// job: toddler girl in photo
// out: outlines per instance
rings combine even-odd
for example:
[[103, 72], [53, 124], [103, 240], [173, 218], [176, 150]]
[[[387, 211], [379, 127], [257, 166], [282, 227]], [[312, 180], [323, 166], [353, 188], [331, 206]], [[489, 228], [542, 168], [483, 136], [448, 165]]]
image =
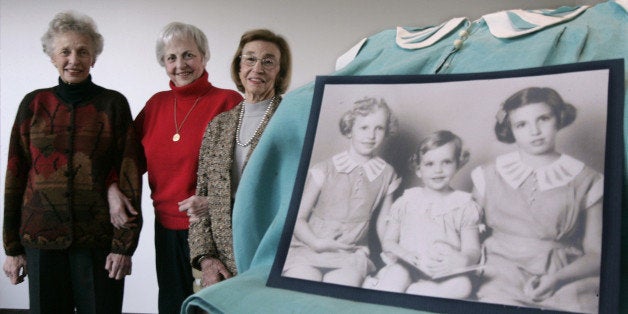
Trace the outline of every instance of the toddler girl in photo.
[[340, 121], [340, 132], [348, 139], [350, 144], [347, 150], [313, 166], [309, 169], [294, 230], [292, 242], [284, 266], [284, 276], [351, 286], [360, 286], [368, 272], [374, 270], [374, 266], [369, 257], [368, 232], [375, 211], [386, 212], [392, 203], [392, 194], [399, 186], [400, 180], [392, 166], [377, 155], [379, 149], [394, 126], [394, 117], [384, 100], [366, 98], [355, 103], [352, 109], [345, 113]]
[[462, 299], [470, 296], [472, 289], [472, 284], [467, 272], [479, 262], [481, 254], [479, 235], [481, 208], [474, 201], [469, 193], [453, 189], [450, 184], [452, 179], [459, 169], [468, 161], [469, 153], [462, 148], [462, 140], [451, 131], [438, 131], [426, 137], [419, 145], [411, 159], [415, 173], [421, 180], [424, 186], [409, 188], [393, 203], [384, 236], [382, 259], [387, 264], [365, 288], [422, 295]]

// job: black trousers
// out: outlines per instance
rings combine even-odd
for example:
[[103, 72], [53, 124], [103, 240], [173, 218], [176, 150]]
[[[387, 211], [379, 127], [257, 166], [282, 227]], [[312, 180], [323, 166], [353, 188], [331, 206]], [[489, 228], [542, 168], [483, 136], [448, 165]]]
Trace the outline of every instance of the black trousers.
[[73, 248], [62, 250], [44, 250], [27, 248], [26, 253], [29, 288], [30, 313], [52, 313], [56, 314], [73, 313], [75, 309], [77, 314], [100, 313], [121, 313], [124, 290], [124, 280], [116, 280], [108, 278], [108, 273], [105, 269], [105, 264], [108, 251], [97, 249]]
[[157, 279], [159, 287], [158, 300], [158, 309], [160, 314], [176, 314], [180, 313], [182, 302], [193, 293], [193, 281], [192, 268], [190, 262], [190, 252], [188, 242], [188, 230], [170, 230], [163, 227], [157, 220], [155, 223], [155, 242]]

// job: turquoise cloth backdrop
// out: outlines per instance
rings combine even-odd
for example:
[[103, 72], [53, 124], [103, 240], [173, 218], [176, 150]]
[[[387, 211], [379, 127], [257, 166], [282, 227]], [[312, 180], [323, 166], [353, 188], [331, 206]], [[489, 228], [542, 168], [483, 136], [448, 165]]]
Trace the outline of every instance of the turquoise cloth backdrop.
[[[277, 112], [268, 126], [243, 175], [237, 194], [233, 215], [234, 246], [239, 276], [209, 287], [188, 298], [182, 308], [182, 313], [194, 313], [196, 308], [215, 313], [394, 313], [415, 312], [406, 309], [369, 304], [279, 289], [264, 287], [275, 257], [287, 214], [298, 167], [315, 86], [311, 83], [286, 94]], [[572, 18], [551, 26], [541, 27], [529, 33], [509, 38], [497, 38], [491, 32], [485, 18], [472, 22], [464, 20], [451, 31], [437, 39], [433, 44], [417, 49], [403, 49], [396, 42], [397, 30], [386, 30], [369, 37], [354, 60], [332, 75], [383, 75], [467, 73], [508, 70], [598, 60], [624, 58], [628, 55], [628, 14], [625, 8], [612, 1], [596, 5]], [[458, 50], [453, 48], [461, 29], [470, 33]], [[622, 258], [628, 253], [628, 229], [624, 228], [622, 235]], [[624, 286], [621, 293], [621, 312], [628, 312], [628, 295]], [[514, 26], [535, 28], [520, 21], [511, 14], [507, 14]], [[628, 265], [622, 268], [621, 281], [628, 284]], [[564, 13], [560, 10], [553, 13], [559, 15]], [[567, 8], [562, 11], [569, 11], [577, 8]], [[623, 212], [624, 223], [628, 216]], [[624, 122], [628, 121], [625, 113]]]

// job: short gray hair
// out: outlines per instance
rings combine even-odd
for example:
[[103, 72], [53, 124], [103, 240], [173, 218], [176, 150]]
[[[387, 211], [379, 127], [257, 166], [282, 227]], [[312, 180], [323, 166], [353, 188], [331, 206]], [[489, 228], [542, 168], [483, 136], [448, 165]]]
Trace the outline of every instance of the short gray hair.
[[165, 66], [164, 56], [165, 52], [164, 50], [166, 45], [176, 39], [192, 39], [196, 44], [200, 52], [203, 56], [203, 62], [206, 64], [209, 60], [210, 54], [207, 37], [200, 29], [193, 25], [179, 22], [172, 22], [166, 25], [159, 35], [156, 44], [156, 57], [158, 62], [161, 66]]
[[54, 40], [58, 35], [70, 32], [74, 32], [85, 35], [91, 39], [92, 47], [94, 51], [94, 60], [102, 53], [104, 45], [104, 40], [102, 35], [98, 33], [96, 24], [92, 18], [84, 14], [71, 11], [65, 11], [59, 13], [50, 21], [48, 29], [41, 39], [42, 47], [44, 52], [51, 57], [55, 48], [54, 45]]

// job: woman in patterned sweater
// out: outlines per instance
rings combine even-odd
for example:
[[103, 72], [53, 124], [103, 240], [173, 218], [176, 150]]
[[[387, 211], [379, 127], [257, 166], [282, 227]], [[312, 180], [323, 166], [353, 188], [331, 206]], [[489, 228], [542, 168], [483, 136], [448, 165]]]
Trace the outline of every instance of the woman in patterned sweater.
[[[13, 284], [19, 284], [28, 274], [30, 307], [31, 312], [74, 313], [75, 308], [79, 313], [121, 313], [125, 275], [131, 274], [131, 257], [137, 246], [141, 224], [140, 206], [141, 188], [141, 175], [138, 170], [138, 145], [128, 102], [121, 93], [95, 85], [91, 79], [90, 70], [103, 48], [103, 40], [91, 18], [74, 12], [61, 12], [54, 17], [42, 39], [44, 51], [49, 55], [60, 76], [56, 86], [33, 91], [25, 96], [21, 103], [11, 132], [5, 190], [3, 241], [7, 258], [4, 264], [4, 271]], [[122, 190], [137, 213], [134, 222], [125, 228], [114, 228], [110, 222], [108, 192], [110, 188]]]

